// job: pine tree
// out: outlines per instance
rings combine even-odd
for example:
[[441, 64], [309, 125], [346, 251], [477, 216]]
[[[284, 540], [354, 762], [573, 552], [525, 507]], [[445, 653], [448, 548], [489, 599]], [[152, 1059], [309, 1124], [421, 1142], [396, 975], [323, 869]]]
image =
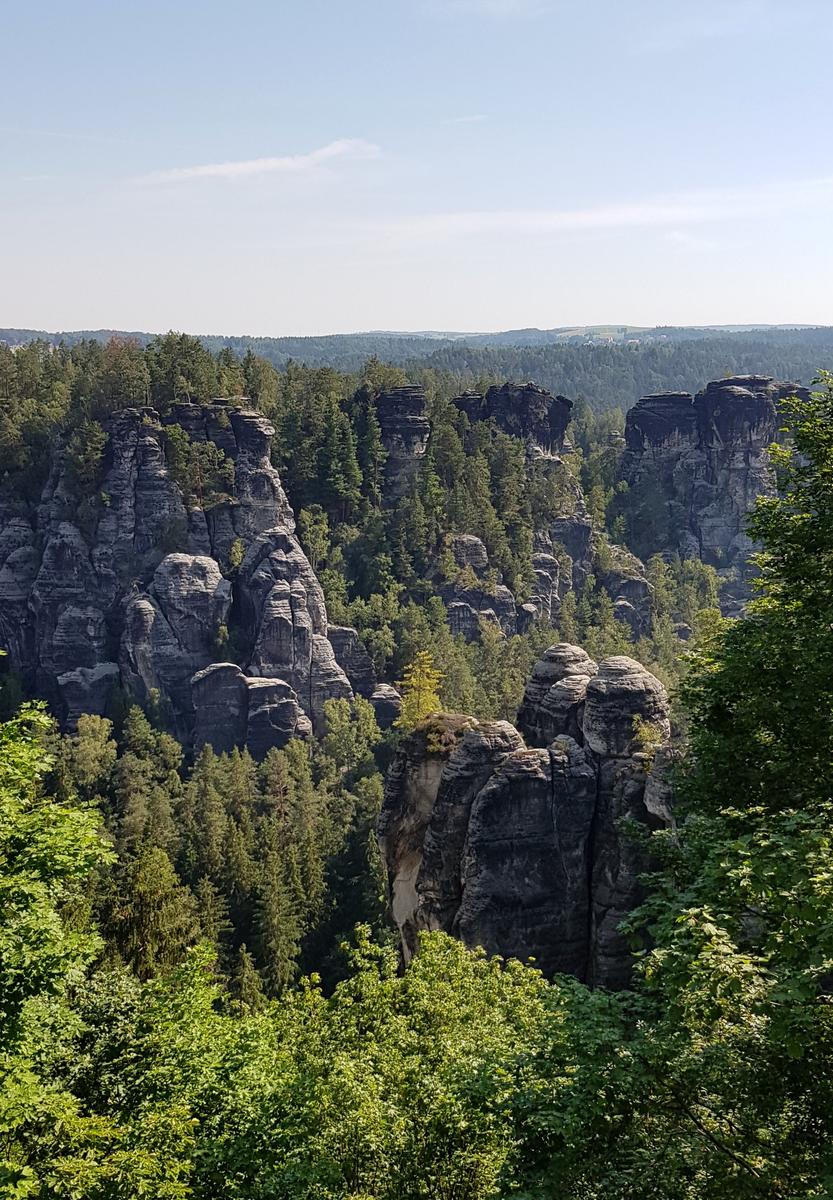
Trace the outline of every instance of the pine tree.
[[420, 650], [405, 670], [403, 679], [399, 684], [402, 694], [402, 706], [401, 711], [395, 723], [396, 727], [406, 732], [411, 731], [429, 714], [440, 710], [442, 706], [438, 692], [443, 677], [441, 673], [435, 669], [432, 654], [425, 650]]
[[295, 890], [287, 876], [284, 864], [276, 853], [271, 853], [264, 864], [263, 876], [256, 913], [255, 926], [256, 943], [268, 994], [277, 995], [294, 979], [300, 950], [301, 930]]
[[358, 409], [355, 421], [356, 433], [356, 452], [363, 479], [362, 492], [374, 507], [380, 507], [382, 498], [383, 470], [387, 454], [382, 443], [381, 430], [375, 404], [369, 387], [364, 387], [355, 395]]

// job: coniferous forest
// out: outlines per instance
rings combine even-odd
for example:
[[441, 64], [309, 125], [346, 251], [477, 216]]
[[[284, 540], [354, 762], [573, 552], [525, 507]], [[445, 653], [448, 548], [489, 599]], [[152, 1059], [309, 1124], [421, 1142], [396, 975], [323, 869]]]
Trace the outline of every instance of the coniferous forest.
[[[343, 368], [285, 362], [171, 333], [143, 343], [126, 337], [0, 346], [0, 1195], [26, 1200], [161, 1197], [207, 1200], [486, 1200], [503, 1197], [644, 1200], [804, 1200], [833, 1190], [833, 855], [833, 377], [744, 361], [701, 372], [696, 351], [657, 407], [637, 347], [599, 347], [593, 359], [617, 384], [581, 388], [558, 346], [542, 375], [524, 350], [467, 349], [463, 374], [453, 344], [403, 366], [368, 356]], [[557, 969], [508, 948], [529, 944], [530, 917], [544, 946], [589, 938], [587, 967]], [[750, 512], [726, 510], [739, 473]], [[549, 821], [540, 862], [534, 811]], [[472, 905], [488, 937], [466, 933]], [[643, 366], [621, 376], [624, 356]]]

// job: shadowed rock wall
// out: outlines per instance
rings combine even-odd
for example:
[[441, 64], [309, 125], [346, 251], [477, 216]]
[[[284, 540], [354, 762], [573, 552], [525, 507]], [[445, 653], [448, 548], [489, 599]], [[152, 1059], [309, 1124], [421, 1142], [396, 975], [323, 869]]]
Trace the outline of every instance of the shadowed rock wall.
[[402, 743], [388, 776], [377, 833], [388, 876], [390, 909], [400, 931], [405, 959], [415, 952], [419, 930], [441, 929], [492, 954], [533, 960], [546, 974], [569, 973], [593, 985], [617, 988], [627, 985], [631, 967], [629, 947], [618, 926], [643, 897], [638, 877], [645, 868], [644, 851], [620, 829], [625, 818], [653, 826], [670, 820], [668, 786], [640, 741], [639, 724], [651, 726], [655, 739], [668, 741], [668, 697], [659, 681], [631, 658], [613, 657], [597, 665], [577, 646], [561, 644], [551, 647], [534, 669], [515, 728], [507, 722], [478, 722], [460, 715], [436, 714]]

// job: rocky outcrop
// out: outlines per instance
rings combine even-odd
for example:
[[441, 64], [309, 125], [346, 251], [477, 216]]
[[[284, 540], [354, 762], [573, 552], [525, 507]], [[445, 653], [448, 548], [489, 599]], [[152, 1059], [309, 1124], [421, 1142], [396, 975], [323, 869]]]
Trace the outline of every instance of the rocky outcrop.
[[356, 694], [368, 699], [372, 696], [377, 684], [376, 674], [372, 659], [358, 633], [353, 627], [345, 626], [328, 625], [327, 636], [333, 648], [337, 663], [343, 670]]
[[508, 637], [528, 627], [538, 614], [537, 609], [529, 610], [518, 604], [513, 593], [506, 585], [496, 582], [496, 572], [490, 579], [488, 554], [482, 539], [470, 534], [454, 534], [447, 538], [446, 544], [455, 566], [459, 569], [455, 578], [445, 581], [438, 572], [434, 580], [436, 591], [445, 604], [449, 626], [453, 635], [472, 641], [480, 639], [483, 625], [492, 625]]
[[215, 663], [192, 677], [191, 687], [196, 723], [194, 738], [195, 750], [208, 743], [219, 753], [244, 745], [259, 760], [272, 748], [282, 748], [293, 737], [309, 737], [312, 732], [311, 722], [301, 708], [296, 694], [284, 680], [245, 676], [240, 667], [232, 663]]
[[532, 468], [543, 473], [553, 494], [554, 513], [545, 524], [535, 530], [532, 561], [535, 585], [531, 600], [541, 618], [557, 626], [561, 602], [569, 591], [581, 592], [592, 575], [597, 590], [605, 591], [612, 601], [614, 617], [628, 628], [635, 639], [650, 633], [652, 614], [652, 589], [646, 577], [644, 563], [624, 547], [610, 543], [602, 533], [594, 528], [580, 484], [562, 459], [540, 461]]
[[251, 675], [284, 679], [295, 691], [303, 709], [310, 716], [317, 731], [323, 727], [324, 705], [328, 699], [351, 698], [353, 693], [348, 678], [336, 660], [333, 648], [327, 637], [327, 617], [322, 589], [295, 536], [278, 528], [258, 536], [250, 547], [239, 570], [240, 611], [243, 627], [254, 640], [248, 666]]
[[384, 470], [384, 494], [387, 502], [391, 504], [406, 494], [426, 452], [431, 430], [424, 388], [417, 386], [403, 386], [381, 393], [375, 401], [383, 446], [387, 455]]
[[119, 660], [123, 679], [130, 694], [146, 705], [154, 699], [160, 700], [181, 741], [190, 742], [193, 722], [190, 682], [193, 675], [211, 662], [217, 650], [220, 632], [225, 626], [231, 604], [232, 588], [230, 581], [223, 577], [215, 560], [206, 556], [172, 554], [161, 560], [147, 592], [136, 596], [127, 602]]
[[773, 492], [775, 481], [767, 449], [779, 437], [778, 403], [791, 394], [806, 394], [806, 389], [760, 376], [740, 376], [712, 382], [695, 396], [685, 393], [666, 393], [643, 398], [626, 414], [626, 450], [620, 472], [631, 491], [619, 501], [629, 509], [634, 547], [644, 559], [653, 553], [679, 552], [684, 557], [696, 556], [718, 569], [729, 582], [723, 600], [732, 611], [749, 595], [750, 555], [755, 549], [746, 532], [747, 517], [758, 496]]
[[[420, 929], [441, 929], [491, 953], [533, 961], [548, 975], [567, 972], [593, 985], [616, 988], [627, 985], [631, 964], [629, 947], [618, 926], [643, 896], [639, 879], [645, 867], [644, 851], [621, 827], [625, 817], [653, 826], [670, 820], [668, 782], [643, 745], [642, 730], [651, 727], [651, 742], [669, 739], [668, 700], [660, 682], [631, 658], [615, 657], [596, 665], [580, 647], [561, 644], [551, 647], [534, 669], [515, 728], [506, 722], [479, 722], [457, 715], [437, 714], [401, 743], [388, 778], [377, 832], [388, 876], [391, 912], [400, 931], [406, 960], [415, 950]], [[657, 754], [656, 761], [664, 770], [667, 757]]]
[[526, 687], [517, 718], [518, 728], [531, 745], [543, 747], [553, 742], [558, 735], [566, 734], [580, 741], [585, 698], [589, 680], [597, 674], [598, 667], [582, 648], [566, 643], [560, 643], [549, 647], [535, 665]]
[[635, 639], [650, 634], [651, 628], [653, 590], [645, 575], [645, 565], [625, 547], [605, 542], [597, 546], [594, 565], [597, 584], [607, 592], [613, 602], [614, 617], [621, 623], [627, 626]]
[[452, 402], [473, 421], [493, 421], [498, 428], [504, 432], [518, 437], [547, 454], [561, 453], [573, 403], [562, 396], [555, 396], [531, 383], [521, 384], [507, 383], [500, 387], [492, 386], [485, 394], [470, 392], [458, 397]]
[[488, 569], [489, 563], [487, 550], [481, 539], [471, 534], [454, 534], [449, 537], [448, 545], [455, 563], [460, 569], [471, 568], [478, 576], [482, 574]]
[[517, 632], [518, 611], [514, 595], [505, 585], [497, 584], [490, 588], [478, 586], [461, 586], [458, 582], [440, 586], [439, 592], [446, 606], [450, 628], [453, 634], [462, 636], [469, 641], [477, 640], [480, 636], [482, 622], [497, 626], [505, 635], [510, 636]]
[[[326, 699], [354, 695], [328, 637], [327, 615], [320, 586], [294, 534], [294, 518], [271, 458], [272, 424], [259, 413], [217, 401], [206, 405], [177, 403], [162, 417], [152, 408], [116, 410], [105, 424], [106, 446], [97, 485], [80, 499], [73, 488], [61, 446], [55, 446], [50, 474], [35, 513], [8, 501], [0, 511], [0, 642], [33, 691], [46, 697], [69, 727], [82, 712], [105, 712], [115, 686], [141, 704], [153, 704], [184, 744], [208, 740], [222, 748], [245, 743], [258, 753], [321, 724]], [[192, 443], [211, 442], [225, 455], [224, 485], [199, 504], [184, 497], [168, 465], [172, 426], [180, 426]], [[368, 695], [376, 684], [356, 642], [349, 665]], [[212, 667], [231, 638], [239, 663]], [[220, 721], [216, 687], [230, 704], [229, 721]]]
[[370, 702], [374, 710], [375, 718], [380, 729], [384, 731], [390, 728], [400, 715], [402, 704], [402, 697], [398, 690], [390, 684], [381, 683], [377, 685], [370, 697]]

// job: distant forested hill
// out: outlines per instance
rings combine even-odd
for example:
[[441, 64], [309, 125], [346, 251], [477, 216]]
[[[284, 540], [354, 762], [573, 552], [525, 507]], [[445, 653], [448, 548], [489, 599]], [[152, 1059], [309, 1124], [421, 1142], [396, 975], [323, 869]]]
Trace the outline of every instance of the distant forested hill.
[[531, 380], [553, 392], [586, 399], [596, 411], [612, 407], [630, 408], [643, 395], [669, 390], [696, 391], [704, 380], [739, 374], [761, 374], [805, 384], [812, 383], [820, 368], [833, 361], [833, 328], [795, 330], [774, 329], [677, 339], [677, 331], [669, 331], [668, 340], [651, 339], [625, 342], [595, 342], [521, 346], [472, 345], [461, 341], [434, 347], [430, 355], [400, 362], [411, 375], [426, 367], [455, 375], [462, 387], [480, 378]]
[[[458, 388], [506, 379], [531, 380], [553, 392], [586, 399], [594, 409], [627, 408], [643, 395], [666, 390], [695, 391], [704, 380], [737, 374], [763, 374], [807, 384], [815, 378], [819, 368], [833, 362], [833, 327], [807, 328], [711, 329], [667, 328], [643, 330], [625, 326], [551, 330], [528, 329], [491, 334], [406, 334], [380, 332], [312, 337], [262, 337], [207, 335], [199, 339], [213, 354], [228, 346], [242, 357], [249, 350], [283, 370], [289, 361], [355, 373], [370, 356], [404, 368], [415, 381], [425, 379], [426, 368], [448, 376]], [[84, 339], [108, 340], [116, 331], [106, 330], [54, 333], [21, 329], [0, 329], [0, 340], [15, 345], [39, 339], [74, 344]], [[152, 340], [147, 332], [122, 333], [144, 347]]]

